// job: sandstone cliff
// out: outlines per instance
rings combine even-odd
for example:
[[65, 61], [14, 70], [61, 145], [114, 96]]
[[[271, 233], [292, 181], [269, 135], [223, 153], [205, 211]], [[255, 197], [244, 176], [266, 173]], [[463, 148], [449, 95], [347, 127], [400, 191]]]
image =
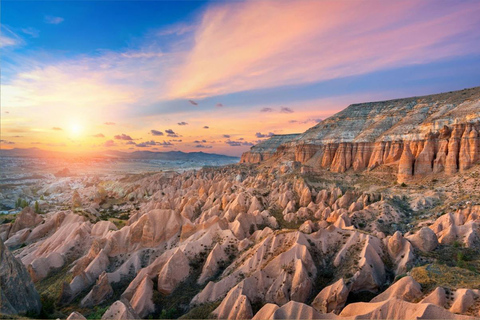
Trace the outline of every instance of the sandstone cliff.
[[272, 157], [276, 152], [278, 147], [283, 144], [290, 142], [294, 140], [300, 136], [300, 134], [286, 134], [284, 135], [274, 135], [269, 139], [265, 140], [251, 148], [251, 150], [242, 154], [240, 162], [243, 163], [257, 163], [268, 159]]
[[450, 174], [467, 169], [480, 160], [480, 87], [427, 96], [351, 105], [344, 110], [312, 127], [302, 134], [288, 141], [280, 141], [276, 136], [254, 147], [243, 155], [241, 161], [254, 163], [269, 159], [297, 161], [316, 170], [325, 169], [335, 172], [370, 170], [380, 165], [389, 164], [398, 166], [398, 180], [402, 182], [414, 176], [443, 172]]

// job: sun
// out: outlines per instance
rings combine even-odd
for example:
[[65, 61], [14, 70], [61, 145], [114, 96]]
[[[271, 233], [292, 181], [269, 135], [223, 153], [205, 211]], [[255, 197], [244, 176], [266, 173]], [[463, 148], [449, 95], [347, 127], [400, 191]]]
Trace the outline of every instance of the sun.
[[78, 137], [82, 134], [83, 130], [83, 126], [81, 124], [77, 123], [72, 123], [69, 128], [69, 130], [72, 136], [77, 137]]

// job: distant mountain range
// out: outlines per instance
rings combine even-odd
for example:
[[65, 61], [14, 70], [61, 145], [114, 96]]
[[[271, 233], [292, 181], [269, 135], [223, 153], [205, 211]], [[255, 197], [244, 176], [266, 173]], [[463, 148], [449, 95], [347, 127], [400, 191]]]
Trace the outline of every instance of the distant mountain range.
[[80, 158], [85, 157], [105, 157], [109, 158], [130, 159], [164, 160], [169, 161], [226, 161], [237, 162], [240, 158], [224, 155], [211, 153], [197, 152], [189, 152], [175, 151], [161, 152], [145, 151], [123, 152], [110, 150], [103, 152], [80, 154], [43, 150], [38, 148], [28, 148], [24, 149], [20, 148], [15, 148], [13, 149], [4, 149], [0, 150], [0, 156], [7, 157], [25, 157], [48, 158], [55, 158], [76, 157]]

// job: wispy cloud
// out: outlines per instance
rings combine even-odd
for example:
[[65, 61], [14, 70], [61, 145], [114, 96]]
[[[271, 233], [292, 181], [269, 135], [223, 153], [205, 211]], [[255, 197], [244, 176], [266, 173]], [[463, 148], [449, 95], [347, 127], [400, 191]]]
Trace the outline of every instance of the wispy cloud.
[[165, 129], [165, 133], [167, 133], [167, 136], [170, 137], [180, 137], [180, 135], [176, 133], [171, 129], [167, 129], [166, 131]]
[[[434, 61], [448, 57], [480, 51], [478, 40], [480, 2], [449, 2], [441, 6], [434, 1], [359, 1], [346, 3], [341, 1], [252, 1], [215, 3], [205, 13], [195, 35], [195, 44], [170, 86], [171, 97], [204, 97], [255, 89], [307, 83], [366, 73], [381, 69]], [[211, 59], [213, 51], [216, 57]]]
[[48, 24], [54, 24], [56, 25], [62, 23], [64, 20], [64, 18], [56, 16], [52, 16], [48, 15], [44, 17], [44, 22]]
[[103, 146], [109, 148], [107, 147], [112, 147], [116, 146], [115, 142], [113, 140], [109, 140], [105, 142]]
[[180, 125], [178, 126], [183, 126], [188, 125], [188, 123], [183, 121], [176, 124]]
[[289, 120], [289, 123], [294, 124], [294, 123], [303, 124], [314, 123], [318, 123], [322, 121], [322, 119], [320, 118], [309, 118], [307, 119], [302, 121], [296, 120]]
[[19, 46], [25, 44], [24, 40], [16, 33], [11, 30], [11, 29], [4, 25], [3, 24], [0, 28], [0, 48], [10, 47], [14, 47]]
[[98, 138], [104, 138], [105, 137], [104, 134], [100, 133], [98, 134], [93, 135], [93, 137]]
[[213, 147], [210, 145], [199, 144], [195, 145], [195, 149], [196, 148], [211, 149]]
[[[158, 142], [157, 142], [153, 140], [149, 140], [151, 141], [147, 141], [138, 143], [134, 143], [136, 147], [144, 148], [156, 146], [169, 147], [175, 145], [168, 141]], [[154, 147], [153, 149], [155, 149]]]
[[191, 32], [195, 30], [195, 25], [193, 24], [178, 23], [159, 30], [155, 33], [158, 36], [166, 36], [175, 35], [179, 36]]
[[162, 136], [165, 134], [161, 131], [160, 131], [152, 129], [151, 131], [150, 129], [150, 133], [155, 136]]
[[273, 136], [275, 134], [272, 132], [267, 133], [269, 134], [263, 134], [259, 132], [258, 132], [254, 135], [258, 138], [264, 138]]
[[294, 112], [291, 108], [285, 107], [281, 107], [280, 112], [283, 113], [292, 113]]
[[40, 34], [40, 31], [37, 29], [30, 27], [28, 28], [22, 28], [21, 31], [26, 34], [34, 38], [38, 38]]
[[236, 141], [229, 140], [225, 141], [225, 143], [232, 147], [250, 146], [253, 146], [254, 144], [250, 142], [244, 141]]
[[115, 135], [114, 138], [118, 140], [132, 140], [134, 139], [130, 136], [125, 134], [120, 134], [122, 135]]
[[62, 131], [63, 129], [59, 127], [52, 127], [52, 130], [57, 131]]

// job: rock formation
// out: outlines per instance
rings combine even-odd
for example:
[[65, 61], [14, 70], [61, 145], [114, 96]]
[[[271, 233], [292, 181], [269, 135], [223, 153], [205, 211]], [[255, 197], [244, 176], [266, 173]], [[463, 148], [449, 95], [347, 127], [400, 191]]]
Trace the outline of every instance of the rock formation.
[[5, 245], [1, 239], [0, 241], [0, 292], [1, 296], [0, 305], [0, 313], [10, 315], [24, 315], [28, 313], [32, 315], [35, 315], [39, 313], [41, 309], [41, 305], [40, 298], [34, 286], [26, 269], [22, 263], [16, 259]]
[[302, 134], [282, 139], [276, 136], [260, 143], [242, 156], [241, 162], [256, 163], [267, 160], [274, 161], [295, 161], [315, 170], [327, 169], [336, 172], [371, 170], [381, 165], [396, 165], [399, 182], [404, 182], [414, 176], [424, 176], [428, 174], [442, 172], [449, 174], [466, 170], [480, 160], [480, 87], [427, 96], [351, 105], [344, 110], [312, 127]]

